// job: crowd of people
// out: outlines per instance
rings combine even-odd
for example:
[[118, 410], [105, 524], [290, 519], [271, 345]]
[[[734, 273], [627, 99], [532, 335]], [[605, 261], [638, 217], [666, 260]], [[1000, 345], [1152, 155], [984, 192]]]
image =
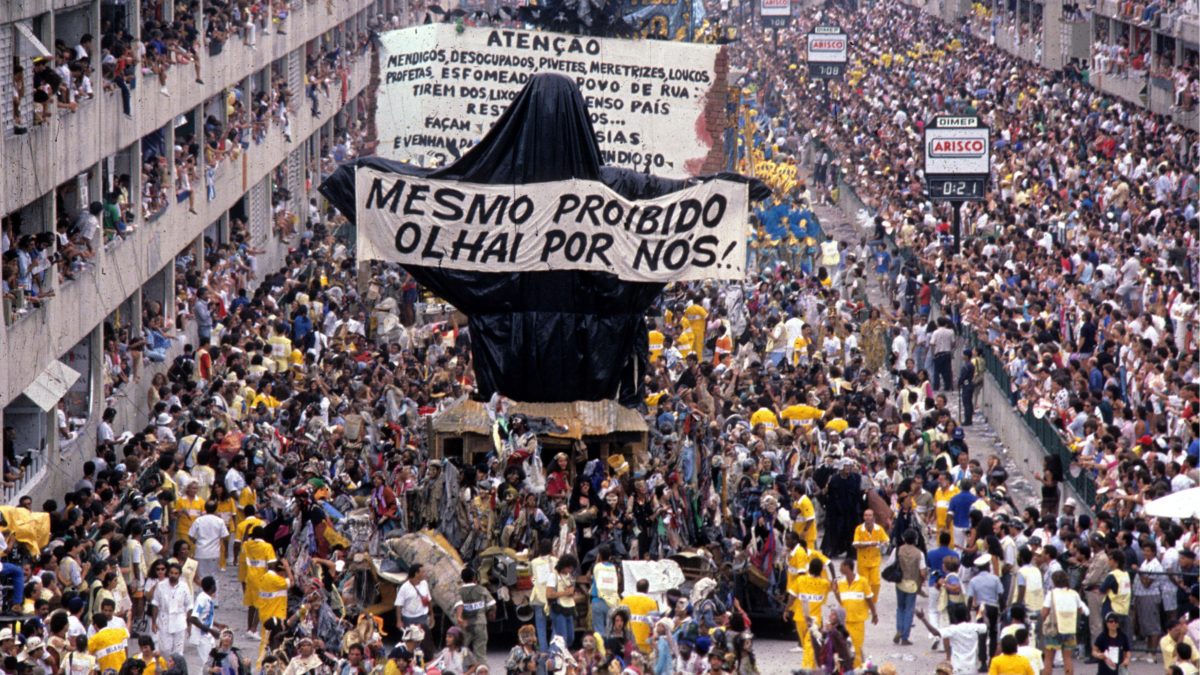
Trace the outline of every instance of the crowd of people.
[[[429, 423], [474, 392], [469, 328], [452, 317], [427, 318], [428, 298], [404, 271], [375, 263], [363, 285], [340, 216], [316, 205], [294, 214], [288, 194], [273, 194], [277, 232], [300, 235], [281, 272], [258, 271], [244, 223], [233, 222], [231, 244], [206, 244], [204, 261], [181, 259], [173, 308], [146, 305], [142, 338], [106, 328], [106, 383], [116, 388], [153, 366], [146, 425], [114, 430], [115, 411], [105, 412], [84, 477], [67, 495], [16, 515], [46, 522], [45, 543], [9, 522], [2, 603], [30, 617], [0, 636], [5, 672], [183, 673], [191, 644], [209, 673], [488, 674], [488, 644], [517, 635], [502, 665], [507, 673], [778, 673], [756, 656], [753, 624], [783, 620], [794, 632], [794, 671], [897, 673], [888, 659], [912, 651], [918, 622], [948, 659], [938, 674], [1028, 675], [1087, 660], [1114, 675], [1142, 648], [1172, 675], [1193, 673], [1200, 662], [1200, 533], [1196, 522], [1146, 517], [1145, 502], [1200, 482], [1196, 339], [1197, 134], [1110, 99], [1071, 77], [1039, 71], [897, 2], [850, 11], [830, 7], [819, 18], [845, 27], [854, 47], [845, 82], [820, 86], [795, 67], [811, 17], [773, 37], [749, 24], [729, 51], [749, 107], [742, 168], [770, 184], [776, 195], [757, 209], [746, 282], [672, 284], [647, 315], [651, 368], [644, 376], [647, 447], [548, 449], [554, 421], [514, 413], [504, 399], [489, 401], [492, 444], [483, 452], [440, 455]], [[966, 439], [986, 366], [962, 336], [968, 328], [1002, 360], [1013, 383], [1012, 404], [1042, 410], [1079, 454], [1072, 467], [1048, 459], [1036, 495], [1017, 495], [1002, 457]], [[955, 254], [946, 211], [925, 199], [917, 156], [922, 128], [939, 112], [979, 115], [995, 132], [994, 185], [988, 201], [965, 208], [966, 242]], [[314, 179], [370, 147], [369, 129], [357, 119], [306, 169]], [[863, 232], [839, 243], [815, 216], [819, 204], [863, 203]], [[704, 571], [685, 584], [660, 587], [640, 572], [684, 554]], [[1069, 470], [1087, 472], [1103, 496], [1090, 516], [1061, 487]], [[314, 54], [304, 95], [334, 95], [336, 64]], [[247, 607], [245, 630], [216, 621], [216, 604]], [[891, 632], [895, 653], [871, 654], [865, 635]], [[897, 611], [882, 629], [877, 605], [884, 593], [895, 594]], [[218, 146], [231, 129], [213, 127], [195, 142]]]

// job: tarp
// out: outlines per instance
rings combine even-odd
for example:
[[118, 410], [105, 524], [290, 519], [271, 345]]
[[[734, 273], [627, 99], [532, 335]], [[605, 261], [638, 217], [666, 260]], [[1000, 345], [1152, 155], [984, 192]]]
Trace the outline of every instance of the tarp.
[[16, 540], [29, 546], [32, 555], [35, 559], [48, 544], [50, 539], [50, 515], [45, 512], [32, 512], [24, 508], [9, 506], [0, 506], [0, 513], [7, 523], [6, 531], [11, 532]]
[[[663, 288], [663, 284], [627, 282], [607, 273], [570, 270], [494, 273], [405, 266], [416, 280], [468, 316], [478, 398], [486, 401], [495, 391], [515, 400], [534, 402], [560, 402], [614, 398], [631, 407], [640, 400], [641, 375], [648, 367], [647, 330], [643, 314]], [[662, 196], [691, 184], [688, 180], [663, 178], [604, 166], [586, 106], [577, 86], [570, 79], [553, 73], [534, 76], [479, 144], [453, 164], [435, 171], [375, 158], [364, 158], [340, 167], [319, 189], [349, 220], [356, 222], [355, 171], [359, 165], [402, 174], [489, 184], [525, 184], [572, 179], [597, 180], [630, 200]], [[762, 200], [767, 189], [759, 183], [751, 184], [751, 200]], [[726, 175], [727, 180], [746, 180], [738, 176]]]

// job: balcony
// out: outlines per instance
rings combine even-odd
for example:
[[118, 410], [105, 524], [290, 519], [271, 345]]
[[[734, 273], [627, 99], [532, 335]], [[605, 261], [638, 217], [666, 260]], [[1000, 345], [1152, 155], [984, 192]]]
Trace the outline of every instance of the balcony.
[[1034, 34], [1031, 26], [1026, 22], [1024, 26], [1026, 34], [1018, 39], [1018, 28], [1010, 23], [1004, 17], [995, 23], [995, 42], [996, 46], [1013, 56], [1035, 65], [1041, 65], [1041, 56], [1039, 46], [1043, 37], [1039, 34]]
[[[1195, 44], [1200, 40], [1200, 16], [1194, 14], [1186, 15], [1181, 15], [1169, 26], [1160, 21], [1155, 21], [1142, 26], [1140, 16], [1136, 17], [1123, 14], [1118, 0], [1095, 0], [1093, 11], [1096, 15], [1121, 21], [1157, 32]], [[1187, 4], [1180, 0], [1179, 5]]]
[[5, 163], [0, 191], [0, 213], [8, 213], [23, 207], [84, 170], [167, 124], [179, 114], [193, 109], [229, 87], [239, 85], [243, 79], [349, 19], [370, 6], [373, 0], [340, 0], [330, 3], [299, 3], [287, 21], [287, 35], [259, 35], [257, 49], [246, 47], [237, 38], [228, 42], [217, 57], [202, 56], [202, 86], [196, 83], [193, 65], [176, 65], [169, 70], [167, 80], [170, 98], [161, 94], [157, 77], [140, 75], [131, 100], [132, 119], [123, 116], [120, 91], [103, 92], [97, 81], [97, 99], [82, 103], [76, 112], [59, 112], [47, 123], [30, 129], [28, 134], [6, 138], [3, 145]]
[[[186, 204], [173, 204], [155, 221], [140, 226], [125, 239], [115, 242], [98, 255], [94, 266], [82, 271], [76, 280], [57, 286], [55, 297], [46, 301], [43, 307], [18, 320], [7, 329], [7, 353], [23, 355], [7, 364], [7, 379], [0, 378], [0, 400], [11, 400], [21, 393], [49, 363], [74, 345], [201, 234], [208, 225], [218, 219], [245, 194], [245, 186], [256, 185], [336, 113], [339, 107], [336, 97], [327, 100], [322, 97], [320, 101], [321, 118], [311, 116], [308, 99], [299, 99], [292, 119], [293, 143], [287, 142], [281, 129], [272, 126], [265, 141], [246, 150], [245, 176], [242, 163], [225, 162], [216, 173], [216, 200], [207, 202], [202, 179], [192, 186], [199, 191], [195, 203], [196, 215], [189, 214]], [[369, 57], [361, 57], [351, 68], [349, 97], [353, 98], [364, 90], [369, 80]], [[47, 184], [42, 192], [50, 190], [53, 184]]]

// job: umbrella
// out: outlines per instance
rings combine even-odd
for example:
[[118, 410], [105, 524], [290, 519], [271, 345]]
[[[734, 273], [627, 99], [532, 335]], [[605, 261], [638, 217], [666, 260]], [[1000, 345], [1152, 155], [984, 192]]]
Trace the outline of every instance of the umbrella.
[[1170, 494], [1152, 501], [1145, 505], [1145, 513], [1152, 517], [1160, 517], [1180, 519], [1195, 518], [1200, 518], [1200, 487], [1195, 487]]

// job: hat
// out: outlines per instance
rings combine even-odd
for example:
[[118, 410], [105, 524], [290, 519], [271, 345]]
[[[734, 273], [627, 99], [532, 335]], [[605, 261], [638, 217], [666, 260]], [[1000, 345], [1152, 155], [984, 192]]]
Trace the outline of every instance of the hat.
[[31, 652], [43, 648], [44, 644], [41, 638], [36, 636], [31, 636], [26, 642], [25, 652]]
[[172, 420], [171, 416], [164, 412], [158, 415], [155, 421], [156, 425], [163, 426], [171, 424]]
[[1067, 498], [1064, 503], [1064, 507], [1069, 507], [1074, 508], [1078, 505], [1077, 501], [1073, 498]]
[[965, 433], [962, 427], [956, 427], [952, 433], [952, 440], [963, 440], [965, 437]]
[[1117, 613], [1109, 611], [1111, 612], [1106, 613], [1104, 619], [1105, 617], [1105, 622], [1110, 621], [1119, 621], [1119, 616]]
[[975, 559], [974, 565], [977, 567], [989, 567], [992, 561], [992, 555], [985, 553], [978, 556]]
[[5, 628], [0, 631], [0, 643], [6, 640], [10, 640], [14, 639], [14, 635], [11, 628]]
[[1138, 444], [1144, 446], [1148, 446], [1152, 444], [1154, 439], [1149, 435], [1144, 435], [1138, 439]]

